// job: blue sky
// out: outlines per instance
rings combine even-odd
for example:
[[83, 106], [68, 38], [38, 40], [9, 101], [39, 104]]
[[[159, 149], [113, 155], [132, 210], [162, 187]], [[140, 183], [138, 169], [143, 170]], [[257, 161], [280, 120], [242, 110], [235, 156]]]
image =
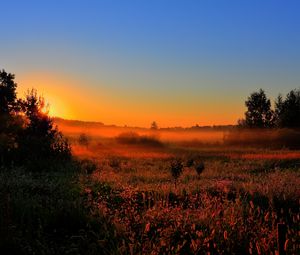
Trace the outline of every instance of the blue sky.
[[[46, 1], [20, 0], [1, 1], [1, 14], [0, 18], [2, 33], [0, 44], [0, 67], [16, 74], [20, 87], [29, 74], [46, 74], [55, 77], [68, 77], [70, 89], [86, 92], [85, 97], [94, 103], [94, 113], [89, 110], [90, 102], [86, 104], [86, 110], [79, 111], [71, 100], [65, 100], [73, 113], [72, 118], [103, 121], [109, 123], [147, 126], [154, 119], [164, 126], [173, 125], [212, 124], [233, 123], [243, 115], [245, 98], [252, 92], [260, 88], [265, 89], [268, 95], [273, 98], [280, 92], [285, 93], [300, 86], [300, 30], [299, 1], [268, 0], [260, 1], [215, 0], [191, 1], [152, 0], [146, 1], [92, 1], [74, 0]], [[47, 98], [49, 84], [38, 84]], [[54, 113], [60, 115], [59, 109]], [[58, 93], [57, 97], [64, 97]], [[42, 77], [39, 83], [43, 83]]]

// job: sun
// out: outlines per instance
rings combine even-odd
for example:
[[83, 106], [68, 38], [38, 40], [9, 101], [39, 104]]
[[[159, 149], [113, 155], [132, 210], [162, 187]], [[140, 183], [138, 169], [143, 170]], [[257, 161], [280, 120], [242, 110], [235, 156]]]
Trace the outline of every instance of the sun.
[[67, 103], [61, 98], [51, 94], [50, 93], [48, 94], [44, 93], [46, 94], [44, 95], [46, 104], [45, 111], [50, 117], [58, 117], [70, 119], [72, 118], [72, 114]]
[[28, 74], [22, 77], [21, 78], [19, 83], [23, 86], [18, 88], [18, 92], [21, 97], [25, 95], [27, 90], [31, 88], [37, 89], [38, 95], [43, 97], [45, 101], [45, 106], [41, 109], [44, 114], [47, 114], [51, 117], [59, 117], [67, 119], [71, 119], [74, 117], [72, 111], [71, 106], [70, 92], [69, 84], [72, 84], [72, 82], [63, 77], [57, 75], [53, 75], [45, 73], [36, 73], [32, 74]]

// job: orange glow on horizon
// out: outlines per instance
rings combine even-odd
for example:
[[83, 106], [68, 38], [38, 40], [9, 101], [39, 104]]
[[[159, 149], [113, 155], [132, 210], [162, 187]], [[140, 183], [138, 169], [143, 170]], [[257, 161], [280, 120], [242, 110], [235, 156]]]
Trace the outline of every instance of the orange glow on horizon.
[[72, 119], [76, 118], [76, 114], [73, 113], [72, 108], [72, 93], [74, 93], [74, 100], [77, 93], [80, 94], [76, 89], [76, 87], [73, 87], [74, 82], [62, 76], [46, 74], [47, 73], [40, 73], [38, 74], [28, 74], [21, 77], [17, 76], [18, 90], [18, 96], [23, 98], [27, 91], [27, 90], [32, 88], [37, 89], [38, 95], [43, 96], [45, 100], [45, 104], [49, 106], [48, 111], [49, 115], [53, 117], [59, 117], [67, 119]]
[[220, 125], [235, 124], [238, 118], [243, 117], [243, 103], [239, 109], [237, 109], [237, 104], [232, 104], [222, 105], [222, 102], [212, 102], [208, 100], [204, 101], [194, 99], [193, 102], [201, 101], [201, 103], [193, 104], [186, 100], [182, 102], [179, 97], [168, 101], [161, 97], [156, 101], [152, 101], [144, 95], [145, 99], [131, 92], [124, 95], [123, 91], [116, 91], [100, 84], [96, 86], [84, 86], [88, 81], [77, 79], [77, 77], [70, 78], [65, 75], [61, 75], [45, 73], [32, 73], [24, 75], [17, 75], [16, 80], [18, 84], [18, 91], [19, 97], [23, 97], [28, 89], [35, 88], [40, 96], [41, 94], [49, 106], [49, 115], [68, 119], [88, 121], [98, 121], [110, 125], [150, 127], [151, 121], [156, 121], [160, 127], [173, 127], [177, 126], [188, 127], [193, 126], [197, 124], [201, 126], [208, 125]]

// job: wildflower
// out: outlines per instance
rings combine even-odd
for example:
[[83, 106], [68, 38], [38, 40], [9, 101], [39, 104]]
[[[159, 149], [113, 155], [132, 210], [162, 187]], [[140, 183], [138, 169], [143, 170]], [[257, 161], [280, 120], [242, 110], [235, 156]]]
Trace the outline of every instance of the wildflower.
[[145, 227], [145, 233], [148, 233], [150, 230], [151, 225], [150, 222], [148, 222]]

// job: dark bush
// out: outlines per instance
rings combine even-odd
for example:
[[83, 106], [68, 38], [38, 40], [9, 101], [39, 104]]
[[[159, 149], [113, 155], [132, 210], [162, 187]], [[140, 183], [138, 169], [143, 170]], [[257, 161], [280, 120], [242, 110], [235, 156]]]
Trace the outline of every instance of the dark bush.
[[87, 174], [91, 174], [98, 169], [98, 166], [96, 162], [91, 160], [85, 159], [81, 161], [80, 160], [80, 165], [82, 170]]
[[199, 175], [203, 172], [205, 167], [203, 162], [199, 162], [195, 165], [195, 169], [198, 175]]
[[172, 176], [174, 179], [175, 186], [176, 188], [177, 180], [179, 178], [183, 171], [183, 165], [181, 159], [177, 158], [173, 158], [175, 159], [172, 159], [170, 169], [170, 173], [171, 171]]
[[91, 141], [90, 137], [86, 134], [85, 133], [81, 133], [78, 138], [78, 141], [79, 145], [88, 147], [90, 143], [90, 139]]

